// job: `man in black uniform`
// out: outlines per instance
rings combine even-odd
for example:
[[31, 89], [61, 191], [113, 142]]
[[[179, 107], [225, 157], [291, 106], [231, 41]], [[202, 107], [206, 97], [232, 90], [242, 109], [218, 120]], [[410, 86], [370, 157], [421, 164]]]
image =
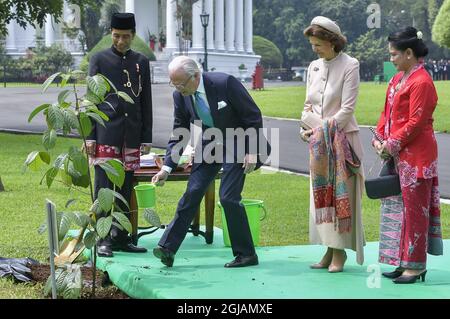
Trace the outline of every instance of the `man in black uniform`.
[[[135, 36], [135, 19], [132, 13], [115, 13], [111, 19], [112, 47], [108, 49], [97, 53], [91, 57], [89, 67], [89, 75], [92, 76], [99, 73], [105, 76], [115, 85], [117, 89], [126, 92], [134, 101], [133, 105], [114, 95], [109, 96], [106, 103], [101, 104], [97, 107], [109, 117], [109, 121], [105, 121], [105, 127], [93, 122], [93, 130], [88, 138], [87, 151], [95, 168], [95, 197], [97, 198], [100, 189], [113, 187], [105, 172], [98, 164], [114, 158], [121, 160], [125, 167], [126, 172], [124, 184], [119, 192], [130, 203], [134, 170], [139, 168], [140, 153], [148, 154], [151, 150], [152, 136], [152, 103], [149, 58], [131, 50], [130, 45]], [[120, 229], [113, 225], [109, 236], [98, 243], [98, 255], [104, 257], [113, 257], [113, 251], [144, 252], [148, 250], [133, 245], [125, 230]], [[118, 204], [125, 211], [129, 211], [119, 200]]]

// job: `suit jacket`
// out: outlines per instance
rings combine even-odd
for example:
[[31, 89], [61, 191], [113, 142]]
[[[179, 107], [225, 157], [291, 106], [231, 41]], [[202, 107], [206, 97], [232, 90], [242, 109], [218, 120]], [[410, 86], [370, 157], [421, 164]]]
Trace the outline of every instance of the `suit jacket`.
[[[389, 104], [388, 100], [393, 93], [392, 91], [400, 81], [403, 75], [403, 72], [398, 73], [390, 82], [387, 91], [385, 108], [380, 117], [377, 127], [377, 131], [388, 143], [393, 145], [392, 149], [395, 155], [399, 156], [399, 169], [402, 185], [407, 186], [412, 184], [419, 178], [431, 178], [437, 176], [437, 169], [438, 149], [433, 127], [433, 113], [437, 105], [438, 97], [433, 81], [428, 73], [423, 67], [419, 67], [419, 69], [410, 75], [406, 82], [393, 98], [393, 103], [392, 110], [388, 109]], [[387, 136], [385, 128], [388, 121], [392, 122], [389, 134]]]
[[[216, 72], [202, 73], [206, 95], [214, 123], [214, 127], [221, 131], [225, 140], [227, 138], [226, 129], [229, 128], [236, 129], [241, 128], [245, 130], [253, 127], [256, 131], [257, 151], [259, 154], [259, 147], [261, 143], [266, 143], [268, 154], [270, 151], [270, 146], [260, 130], [263, 126], [263, 120], [260, 110], [249, 94], [245, 87], [234, 77], [224, 73]], [[185, 97], [177, 91], [173, 92], [174, 106], [174, 122], [173, 129], [183, 128], [190, 131], [190, 124], [199, 119], [194, 104], [192, 96]], [[181, 137], [172, 134], [168, 144], [164, 165], [174, 169], [178, 165], [173, 160], [171, 156], [173, 147], [181, 141]], [[247, 143], [251, 138], [246, 138], [245, 154], [252, 150]], [[218, 102], [224, 102], [228, 105], [219, 109]], [[202, 131], [208, 127], [203, 126]], [[210, 142], [203, 140], [204, 144]]]
[[[107, 100], [110, 104], [102, 103], [97, 107], [109, 117], [109, 121], [105, 121], [105, 127], [93, 122], [94, 127], [88, 139], [96, 140], [98, 144], [103, 144], [121, 147], [125, 145], [129, 148], [138, 148], [143, 143], [152, 143], [152, 99], [150, 75], [149, 59], [141, 54], [130, 50], [124, 55], [112, 47], [92, 56], [90, 60], [89, 73], [92, 76], [99, 73], [107, 77], [115, 86], [120, 91], [124, 91], [134, 100], [134, 104], [127, 103], [123, 99], [119, 99], [117, 95], [110, 96]], [[141, 77], [142, 91], [138, 97], [134, 96], [132, 90], [137, 93], [139, 89], [139, 76]], [[131, 88], [127, 87], [128, 77], [124, 70], [127, 70], [130, 76]], [[114, 111], [110, 105], [114, 106]]]
[[332, 60], [328, 61], [322, 58], [316, 60], [311, 63], [308, 69], [306, 98], [304, 108], [307, 110], [313, 111], [323, 119], [335, 118], [339, 128], [344, 130], [345, 133], [354, 132], [359, 130], [354, 114], [355, 107], [358, 94], [360, 78], [359, 75], [359, 61], [346, 54], [341, 52], [337, 57]]

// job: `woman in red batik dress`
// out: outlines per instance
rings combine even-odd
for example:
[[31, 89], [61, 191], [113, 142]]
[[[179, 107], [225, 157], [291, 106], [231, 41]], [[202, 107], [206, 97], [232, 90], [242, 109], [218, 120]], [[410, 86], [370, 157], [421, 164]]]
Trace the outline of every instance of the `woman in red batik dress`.
[[427, 252], [433, 255], [442, 255], [443, 251], [440, 217], [440, 201], [438, 185], [437, 161], [438, 157], [437, 144], [433, 128], [433, 115], [437, 102], [437, 94], [432, 79], [422, 64], [423, 59], [429, 52], [422, 39], [422, 33], [411, 26], [392, 34], [388, 37], [391, 60], [399, 72], [391, 80], [388, 87], [385, 106], [377, 126], [377, 131], [383, 142], [373, 140], [373, 145], [379, 155], [386, 160], [392, 156], [395, 161], [395, 165], [400, 177], [401, 195], [382, 199], [381, 216], [379, 262], [397, 266], [393, 272], [384, 272], [383, 276], [390, 278], [396, 283], [414, 283], [418, 279], [425, 280], [426, 270]]

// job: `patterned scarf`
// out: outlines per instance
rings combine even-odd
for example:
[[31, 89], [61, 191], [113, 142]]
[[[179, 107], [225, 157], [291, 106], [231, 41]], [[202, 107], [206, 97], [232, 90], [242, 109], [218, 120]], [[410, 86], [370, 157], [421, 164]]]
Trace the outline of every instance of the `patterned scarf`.
[[323, 126], [314, 129], [309, 142], [311, 176], [316, 216], [316, 224], [329, 223], [334, 222], [335, 227], [341, 232], [351, 232], [351, 214], [352, 216], [348, 191], [346, 183], [347, 179], [354, 175], [360, 166], [360, 162], [351, 148], [346, 138], [345, 134], [342, 130], [338, 130], [336, 120], [323, 121]]

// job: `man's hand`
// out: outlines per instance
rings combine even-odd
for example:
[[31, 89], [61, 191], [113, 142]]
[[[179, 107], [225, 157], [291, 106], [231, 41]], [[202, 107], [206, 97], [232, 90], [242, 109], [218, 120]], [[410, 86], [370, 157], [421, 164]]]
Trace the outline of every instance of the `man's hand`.
[[[96, 147], [96, 141], [86, 141], [86, 154], [90, 157], [95, 157]], [[82, 147], [84, 150], [84, 143]]]
[[152, 146], [147, 144], [141, 144], [140, 149], [140, 151], [142, 155], [146, 155], [150, 153]]
[[152, 181], [156, 186], [163, 186], [169, 175], [169, 173], [162, 169], [157, 173], [157, 174], [153, 176]]
[[300, 135], [301, 139], [305, 142], [309, 142], [310, 137], [313, 133], [313, 130], [311, 129], [307, 130], [304, 130], [300, 131]]
[[246, 154], [244, 160], [243, 166], [242, 166], [244, 169], [244, 174], [248, 174], [254, 171], [256, 167], [257, 161], [257, 155], [255, 154]]

